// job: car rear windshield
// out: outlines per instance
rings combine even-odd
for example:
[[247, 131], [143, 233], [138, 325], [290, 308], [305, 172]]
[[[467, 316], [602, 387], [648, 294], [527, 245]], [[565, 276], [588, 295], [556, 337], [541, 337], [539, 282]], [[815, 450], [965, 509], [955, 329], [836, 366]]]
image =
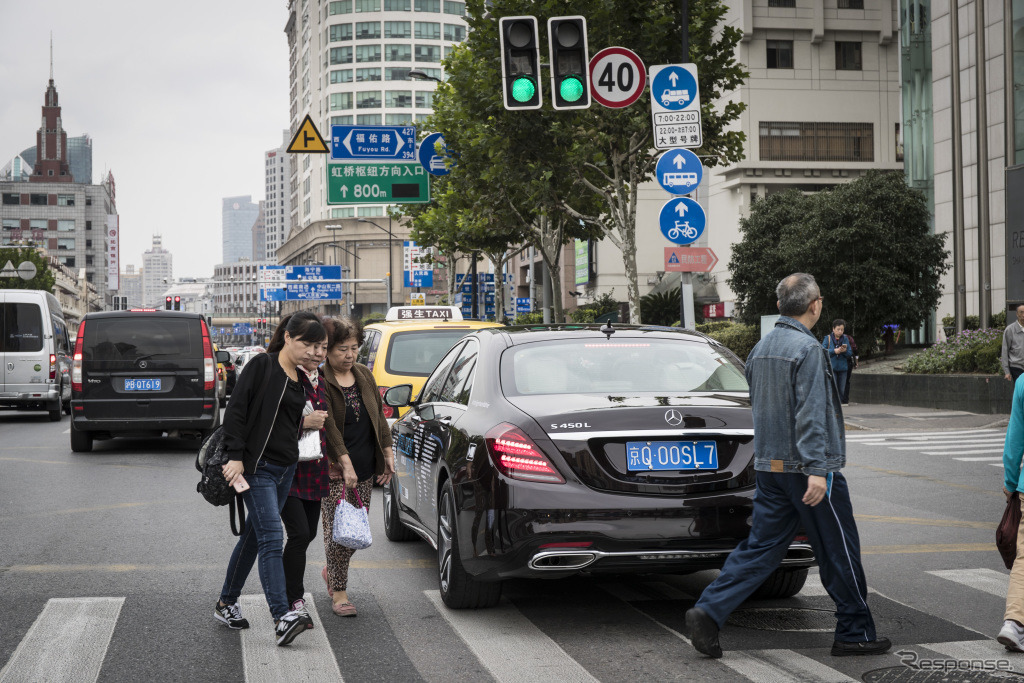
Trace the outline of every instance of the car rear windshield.
[[197, 325], [197, 321], [178, 318], [126, 317], [89, 320], [86, 324], [85, 339], [83, 345], [83, 358], [87, 360], [110, 361], [133, 361], [146, 358], [165, 359], [180, 357], [189, 358], [202, 356], [201, 343], [193, 343], [192, 327]]
[[398, 332], [391, 335], [385, 366], [388, 374], [411, 376], [428, 376], [451, 347], [460, 339], [473, 331], [465, 327], [460, 329], [432, 329]]
[[742, 368], [736, 360], [703, 343], [660, 339], [575, 340], [540, 342], [514, 347], [502, 355], [502, 390], [507, 395], [582, 393], [629, 394], [650, 392], [665, 393], [731, 391], [744, 392], [749, 390]]
[[35, 352], [43, 349], [43, 329], [40, 305], [27, 303], [5, 303], [0, 310], [2, 314], [3, 342], [3, 352]]

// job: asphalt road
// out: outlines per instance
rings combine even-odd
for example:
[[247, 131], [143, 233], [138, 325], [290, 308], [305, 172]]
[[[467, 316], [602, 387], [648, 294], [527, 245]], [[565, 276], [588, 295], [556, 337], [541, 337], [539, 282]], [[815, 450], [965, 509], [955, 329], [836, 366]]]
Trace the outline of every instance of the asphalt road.
[[[209, 507], [196, 492], [195, 443], [155, 439], [99, 442], [91, 454], [70, 453], [67, 419], [51, 424], [43, 414], [0, 413], [0, 668], [0, 683], [31, 681], [280, 681], [771, 681], [924, 680], [922, 667], [989, 666], [1024, 672], [1024, 655], [1009, 655], [992, 639], [1001, 624], [1007, 574], [994, 548], [994, 528], [1001, 514], [1001, 429], [941, 430], [941, 421], [907, 423], [917, 438], [858, 431], [850, 435], [848, 475], [859, 525], [877, 630], [894, 641], [893, 654], [869, 658], [831, 658], [832, 604], [813, 575], [799, 596], [790, 600], [746, 603], [721, 634], [725, 657], [715, 662], [698, 656], [681, 635], [683, 614], [715, 572], [678, 576], [584, 577], [569, 580], [509, 582], [499, 608], [474, 613], [444, 609], [437, 596], [435, 553], [425, 542], [389, 543], [382, 532], [379, 489], [372, 506], [375, 544], [354, 556], [349, 592], [360, 613], [355, 620], [334, 617], [319, 574], [325, 558], [320, 543], [311, 545], [306, 587], [316, 607], [314, 630], [300, 636], [290, 648], [275, 648], [256, 573], [248, 582], [243, 604], [254, 627], [245, 632], [228, 631], [211, 617], [232, 544], [226, 509]], [[986, 680], [983, 675], [961, 671], [966, 680]]]

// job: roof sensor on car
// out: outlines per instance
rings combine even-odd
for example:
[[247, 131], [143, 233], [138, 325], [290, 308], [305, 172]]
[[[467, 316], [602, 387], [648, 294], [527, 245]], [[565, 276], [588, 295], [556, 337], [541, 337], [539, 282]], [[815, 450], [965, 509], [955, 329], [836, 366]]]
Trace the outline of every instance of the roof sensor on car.
[[601, 333], [605, 334], [607, 339], [610, 339], [612, 334], [614, 334], [616, 330], [613, 327], [610, 322], [606, 322], [599, 330]]

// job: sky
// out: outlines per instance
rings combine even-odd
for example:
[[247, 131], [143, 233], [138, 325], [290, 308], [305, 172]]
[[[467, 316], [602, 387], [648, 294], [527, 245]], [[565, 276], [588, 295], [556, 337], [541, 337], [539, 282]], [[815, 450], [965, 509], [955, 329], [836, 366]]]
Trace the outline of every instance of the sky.
[[151, 246], [153, 234], [162, 234], [164, 247], [174, 254], [174, 277], [209, 277], [221, 259], [221, 198], [251, 194], [254, 202], [264, 198], [264, 152], [282, 145], [282, 131], [288, 127], [288, 48], [284, 29], [287, 19], [287, 0], [176, 0], [162, 3], [139, 0], [0, 0], [0, 167], [35, 142], [50, 71], [49, 40], [53, 34], [54, 79], [62, 109], [63, 126], [69, 138], [87, 134], [93, 139], [93, 183], [113, 172], [121, 231], [121, 263], [142, 266], [142, 252]]

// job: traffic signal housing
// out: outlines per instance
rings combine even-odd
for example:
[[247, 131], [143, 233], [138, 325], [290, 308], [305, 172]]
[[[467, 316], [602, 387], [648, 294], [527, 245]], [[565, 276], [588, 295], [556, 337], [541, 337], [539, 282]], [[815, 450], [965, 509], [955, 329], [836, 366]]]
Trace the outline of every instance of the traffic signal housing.
[[165, 298], [165, 310], [172, 310], [172, 297], [168, 296], [166, 297]]
[[532, 16], [502, 17], [499, 21], [499, 35], [502, 65], [503, 100], [505, 108], [509, 110], [539, 109], [542, 105], [542, 91], [540, 79], [539, 42], [537, 19]]
[[552, 105], [555, 110], [590, 108], [591, 103], [589, 77], [589, 61], [586, 18], [578, 16], [552, 17], [548, 19], [548, 33], [551, 81]]
[[180, 311], [181, 309], [181, 297], [179, 296], [175, 296], [174, 299], [174, 310], [176, 311]]

